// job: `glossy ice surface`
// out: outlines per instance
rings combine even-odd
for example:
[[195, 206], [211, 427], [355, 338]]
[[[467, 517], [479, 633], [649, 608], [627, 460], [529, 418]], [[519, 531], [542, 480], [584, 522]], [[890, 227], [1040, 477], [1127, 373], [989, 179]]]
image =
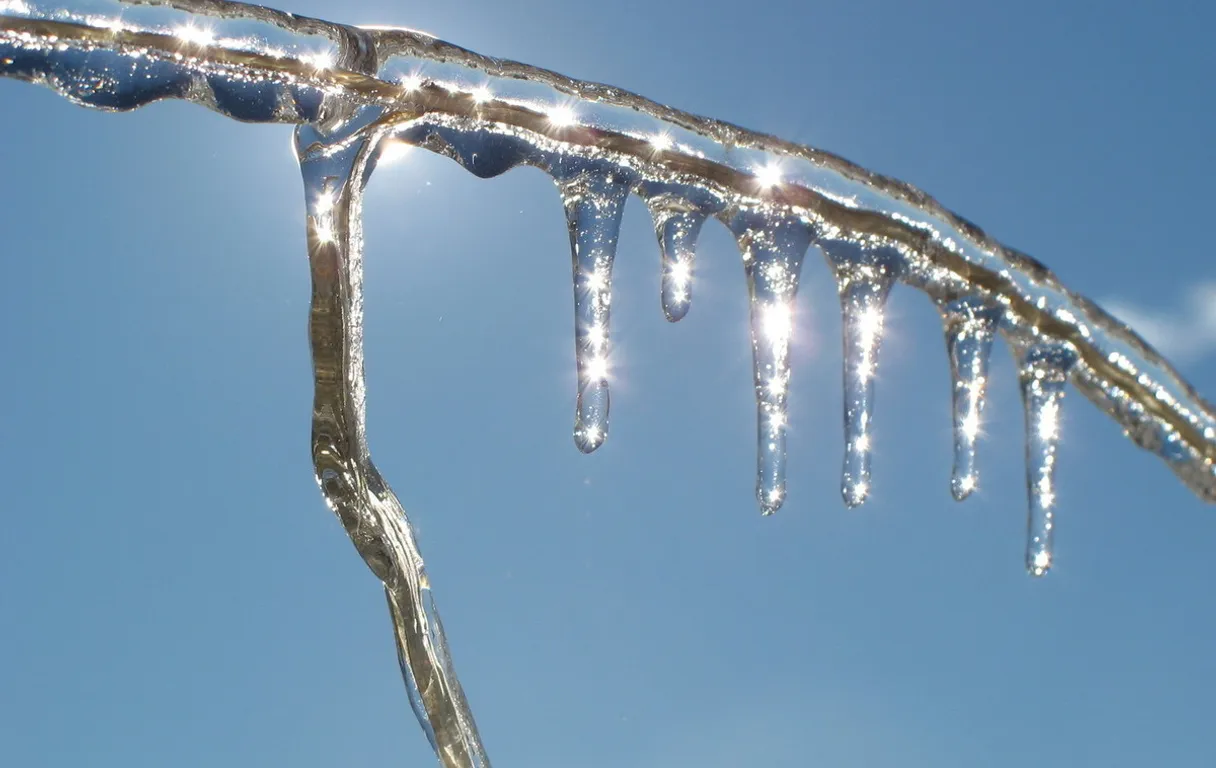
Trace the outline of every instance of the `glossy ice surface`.
[[317, 389], [312, 450], [319, 483], [369, 566], [385, 582], [405, 672], [418, 713], [445, 765], [483, 765], [486, 760], [450, 663], [424, 569], [402, 508], [370, 462], [363, 425], [361, 192], [388, 140], [402, 141], [450, 156], [477, 176], [490, 177], [524, 163], [552, 174], [565, 204], [572, 251], [578, 393], [574, 438], [580, 450], [592, 452], [609, 436], [611, 270], [624, 200], [633, 191], [650, 204], [663, 253], [663, 307], [669, 319], [679, 320], [690, 308], [695, 238], [707, 218], [719, 217], [739, 243], [750, 295], [758, 439], [757, 497], [764, 512], [775, 512], [786, 498], [786, 439], [794, 301], [810, 246], [823, 253], [838, 283], [843, 313], [846, 451], [841, 492], [850, 507], [864, 501], [870, 487], [871, 424], [887, 294], [897, 280], [923, 290], [942, 308], [954, 380], [955, 496], [963, 499], [976, 485], [975, 454], [992, 340], [1000, 332], [1019, 354], [1027, 433], [1027, 484], [1030, 497], [1027, 568], [1039, 576], [1051, 565], [1055, 507], [1054, 474], [1064, 383], [1070, 382], [1119, 422], [1136, 442], [1160, 456], [1203, 499], [1216, 497], [1216, 425], [1210, 408], [1156, 353], [1094, 305], [1064, 289], [1046, 269], [1026, 256], [1002, 247], [913, 188], [871, 174], [828, 154], [686, 115], [607, 87], [582, 83], [524, 65], [487, 59], [412, 31], [355, 29], [228, 3], [133, 4], [114, 2], [47, 4], [10, 0], [0, 4], [0, 74], [42, 82], [81, 104], [124, 111], [161, 98], [185, 98], [242, 121], [297, 123], [297, 148], [304, 173], [314, 290], [311, 332]]

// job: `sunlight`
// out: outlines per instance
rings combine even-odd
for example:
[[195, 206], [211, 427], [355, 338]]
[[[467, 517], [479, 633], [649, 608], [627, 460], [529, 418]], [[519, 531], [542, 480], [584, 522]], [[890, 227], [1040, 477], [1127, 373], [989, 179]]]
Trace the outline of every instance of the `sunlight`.
[[781, 165], [776, 162], [771, 162], [763, 166], [759, 167], [753, 169], [757, 182], [762, 189], [769, 189], [783, 183], [783, 173]]
[[190, 25], [178, 26], [174, 31], [174, 35], [179, 39], [185, 42], [200, 46], [208, 46], [215, 42], [215, 36], [213, 31], [205, 27]]
[[577, 115], [574, 109], [570, 105], [564, 104], [559, 104], [550, 107], [547, 112], [548, 119], [551, 125], [555, 127], [567, 127], [576, 123], [577, 119]]

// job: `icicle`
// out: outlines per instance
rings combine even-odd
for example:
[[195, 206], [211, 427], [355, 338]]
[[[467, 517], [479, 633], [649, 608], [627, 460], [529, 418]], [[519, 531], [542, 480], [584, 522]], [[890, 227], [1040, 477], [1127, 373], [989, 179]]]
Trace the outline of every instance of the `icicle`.
[[661, 216], [656, 214], [655, 223], [660, 239], [662, 262], [661, 303], [666, 318], [672, 322], [680, 321], [687, 313], [690, 305], [696, 239], [705, 220], [705, 215], [699, 212], [669, 212]]
[[696, 243], [704, 222], [708, 217], [722, 210], [722, 203], [696, 186], [676, 184], [648, 182], [639, 187], [639, 195], [645, 199], [652, 216], [662, 259], [661, 304], [666, 320], [676, 322], [686, 316], [690, 306]]
[[990, 355], [1001, 310], [977, 297], [966, 297], [945, 304], [942, 308], [946, 329], [946, 339], [952, 372], [954, 457], [951, 486], [954, 498], [961, 501], [970, 495], [978, 485], [978, 473], [976, 467], [976, 442], [980, 431], [982, 414], [984, 407]]
[[655, 205], [651, 207], [656, 233], [660, 243], [662, 264], [661, 301], [663, 311], [668, 321], [677, 322], [687, 314], [690, 304], [696, 240], [707, 215], [697, 210], [683, 210]]
[[844, 356], [843, 372], [845, 451], [843, 463], [841, 492], [847, 506], [856, 507], [864, 502], [869, 493], [871, 469], [871, 427], [877, 358], [882, 338], [886, 302], [898, 269], [897, 255], [884, 248], [868, 248], [853, 242], [832, 241], [819, 244], [835, 270], [842, 309]]
[[558, 175], [558, 181], [566, 213], [572, 252], [575, 304], [576, 357], [578, 388], [574, 437], [580, 452], [591, 453], [603, 444], [608, 432], [610, 355], [609, 324], [611, 297], [611, 273], [624, 203], [632, 183], [625, 175], [594, 167], [585, 167], [576, 172]]
[[1041, 344], [1030, 347], [1024, 355], [1020, 372], [1020, 379], [1026, 422], [1026, 466], [1029, 501], [1026, 561], [1028, 570], [1033, 576], [1042, 576], [1050, 569], [1053, 557], [1052, 542], [1054, 530], [1055, 486], [1055, 463], [1060, 424], [1060, 403], [1064, 393], [1069, 371], [1076, 360], [1076, 354], [1071, 347], [1060, 344]]
[[785, 497], [787, 397], [790, 379], [789, 344], [793, 326], [793, 309], [803, 258], [812, 238], [811, 227], [801, 218], [742, 208], [727, 219], [728, 226], [735, 235], [742, 253], [750, 295], [750, 315], [755, 384], [758, 408], [758, 446], [757, 495], [763, 514], [771, 514], [781, 507]]

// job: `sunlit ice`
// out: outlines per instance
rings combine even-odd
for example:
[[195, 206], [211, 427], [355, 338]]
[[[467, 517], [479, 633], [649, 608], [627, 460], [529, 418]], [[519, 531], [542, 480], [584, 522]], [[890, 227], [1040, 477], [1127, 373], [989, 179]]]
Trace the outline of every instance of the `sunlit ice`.
[[972, 474], [968, 474], [959, 478], [959, 489], [965, 494], [971, 494], [978, 486], [978, 482], [976, 476]]
[[1052, 399], [1043, 404], [1043, 406], [1038, 416], [1036, 427], [1039, 438], [1043, 440], [1052, 440], [1058, 436], [1059, 428], [1059, 404], [1056, 399]]
[[490, 101], [494, 98], [494, 94], [488, 84], [483, 84], [471, 90], [471, 94], [475, 103], [480, 105]]
[[401, 77], [400, 82], [401, 87], [408, 93], [419, 90], [424, 85], [424, 80], [421, 74], [417, 72], [411, 72]]
[[783, 170], [781, 164], [774, 161], [753, 169], [757, 184], [763, 189], [770, 189], [779, 185], [783, 182]]
[[649, 139], [650, 145], [655, 152], [660, 152], [669, 150], [673, 148], [674, 142], [670, 134], [663, 132], [652, 135]]
[[331, 218], [328, 214], [317, 218], [314, 227], [315, 235], [319, 242], [327, 244], [334, 242], [335, 238], [332, 226]]
[[334, 203], [334, 197], [332, 192], [327, 191], [317, 194], [314, 206], [314, 212], [318, 217], [327, 215], [332, 211]]
[[793, 320], [791, 307], [787, 303], [769, 304], [762, 308], [762, 328], [766, 339], [775, 345], [782, 345], [787, 344], [792, 333]]
[[607, 344], [607, 332], [603, 325], [598, 324], [593, 326], [588, 330], [587, 337], [587, 342], [593, 350], [600, 350]]
[[610, 366], [607, 356], [603, 355], [597, 355], [587, 360], [584, 366], [584, 375], [586, 380], [591, 383], [600, 383], [608, 381], [610, 370]]
[[[357, 224], [357, 218], [359, 211], [358, 198], [350, 196], [347, 190], [354, 187], [339, 187], [340, 191], [338, 215], [335, 216], [332, 198], [327, 205], [315, 206], [309, 221], [314, 230], [312, 234], [314, 245], [317, 237], [328, 239], [335, 237], [331, 227], [337, 227], [337, 236], [342, 239], [343, 249], [331, 255], [343, 258], [349, 245], [356, 250], [355, 256], [358, 256], [357, 249], [359, 244], [358, 231], [350, 228], [353, 224]], [[786, 200], [799, 200], [799, 195], [785, 193], [795, 189], [795, 185], [801, 185], [806, 176], [799, 161], [792, 157], [786, 156], [787, 169], [784, 174], [777, 167], [760, 169], [755, 179], [747, 178], [739, 184], [740, 190], [731, 191], [732, 200], [736, 193], [754, 198], [763, 197], [757, 194], [756, 182], [766, 187], [772, 187], [780, 184], [785, 185], [782, 190], [769, 196], [768, 200], [775, 204], [771, 207], [776, 208], [776, 203]], [[584, 330], [583, 343], [580, 347], [584, 363], [589, 357], [592, 363], [584, 369], [594, 376], [607, 375], [608, 369], [606, 330], [606, 326], [592, 326], [589, 333]], [[778, 343], [796, 339], [802, 341], [804, 335], [801, 328], [795, 330], [792, 317], [785, 316], [778, 319], [769, 317], [764, 327], [756, 334], [760, 339], [758, 346], [761, 350], [762, 355], [771, 352]], [[783, 357], [784, 351], [779, 355], [771, 355], [757, 367], [757, 381], [761, 385], [761, 392], [766, 386], [769, 393], [785, 392], [788, 370], [783, 364], [788, 361]], [[631, 134], [638, 140], [630, 145], [630, 151], [645, 160], [648, 152], [652, 147], [649, 157], [653, 160], [647, 168], [653, 167], [661, 171], [664, 163], [656, 160], [672, 161], [676, 158], [656, 154], [666, 150], [670, 145], [670, 139], [659, 133], [650, 144], [650, 148], [646, 146], [646, 134]], [[591, 442], [597, 442], [602, 439], [601, 427], [596, 425], [595, 419], [603, 419], [602, 423], [607, 424], [606, 416], [601, 416], [601, 413], [606, 413], [606, 407], [601, 409], [600, 402], [606, 402], [606, 397], [589, 397], [584, 413], [588, 417], [579, 423], [583, 425], [585, 434], [591, 438]], [[481, 76], [481, 72], [462, 80], [463, 85], [458, 89], [465, 97], [454, 100], [463, 109], [475, 114], [477, 110], [470, 110], [470, 104], [485, 102], [480, 94], [471, 90]], [[583, 328], [594, 323], [606, 323], [607, 317], [606, 312], [601, 312], [603, 302], [608, 296], [606, 288], [601, 294], [597, 294], [588, 304], [595, 310], [578, 316]], [[578, 119], [585, 125], [600, 127], [602, 123], [600, 114], [596, 110], [596, 105], [578, 101], [578, 105], [582, 112]], [[761, 306], [757, 308], [762, 310], [764, 303], [780, 301], [782, 297], [789, 298], [792, 293], [781, 293], [774, 285], [769, 285], [765, 291], [759, 292], [757, 301]], [[549, 137], [543, 137], [545, 141], [551, 141], [555, 145], [557, 138], [585, 138], [583, 134], [590, 136], [591, 132], [577, 129], [569, 132], [549, 131]], [[314, 72], [307, 75], [315, 82], [336, 82], [347, 80], [352, 73], [339, 72], [324, 76]], [[534, 101], [529, 101], [528, 105], [534, 108], [536, 104], [557, 102], [566, 97], [559, 93], [541, 97]], [[545, 124], [545, 111], [531, 112], [528, 117], [532, 124]], [[569, 125], [575, 117], [571, 108], [569, 117], [564, 117], [560, 114], [552, 121], [554, 125]], [[854, 448], [861, 450], [868, 449], [866, 442], [870, 439], [866, 433], [853, 441]], [[266, 114], [280, 115], [271, 108], [288, 103], [287, 99], [278, 102], [268, 99]], [[342, 66], [356, 69], [354, 60], [344, 54], [337, 59], [342, 62]], [[768, 493], [770, 501], [778, 499], [782, 496], [782, 490], [770, 490], [766, 488], [761, 494]], [[328, 252], [325, 259], [317, 259], [317, 264], [323, 269], [332, 263]], [[741, 164], [735, 169], [745, 175], [752, 173], [750, 165]], [[511, 99], [512, 90], [504, 84], [500, 98]], [[784, 457], [783, 448], [779, 448], [776, 441], [766, 443], [769, 451], [776, 452], [780, 449]], [[509, 103], [505, 100], [495, 105], [495, 111], [510, 112], [505, 108]], [[783, 414], [776, 414], [771, 423], [778, 426], [782, 425]], [[854, 486], [863, 496], [867, 486], [865, 482], [860, 482]], [[190, 50], [191, 54], [182, 58], [196, 58], [197, 51], [191, 48], [182, 48], [183, 51]], [[463, 149], [483, 151], [483, 148], [470, 143]], [[833, 192], [824, 192], [824, 197], [831, 200], [839, 199]], [[854, 196], [840, 195], [839, 198], [846, 198], [850, 200], [862, 200], [863, 196]], [[864, 329], [867, 324], [866, 317], [854, 322]], [[344, 484], [350, 487], [359, 487], [357, 478]], [[765, 266], [776, 272], [779, 265], [768, 262]], [[772, 397], [771, 401], [780, 402], [784, 406], [784, 396]], [[642, 123], [649, 126], [646, 130], [653, 131], [659, 123]], [[838, 341], [838, 337], [833, 335], [828, 341], [833, 347]], [[677, 129], [675, 135], [682, 138], [687, 135], [683, 130]], [[590, 338], [595, 349], [589, 349], [585, 343]], [[671, 279], [680, 282], [684, 279], [672, 274]], [[760, 156], [747, 153], [739, 153], [744, 157], [753, 157]], [[904, 222], [910, 225], [919, 224], [919, 221], [911, 220]], [[698, 142], [689, 138], [689, 146], [696, 146]], [[403, 95], [399, 101], [406, 103], [411, 100]], [[322, 184], [326, 182], [312, 182], [310, 189], [316, 189], [315, 184]], [[1052, 497], [1044, 497], [1045, 503], [1052, 504]], [[478, 157], [478, 155], [466, 153], [460, 157]], [[778, 467], [784, 472], [784, 464], [778, 465], [774, 463], [770, 466]], [[212, 72], [212, 78], [208, 82], [219, 83]], [[197, 42], [188, 40], [186, 35], [182, 44]], [[400, 89], [394, 89], [396, 96], [402, 96]], [[856, 207], [864, 207], [868, 203], [858, 202]], [[323, 62], [320, 66], [327, 67], [333, 62]], [[276, 97], [284, 96], [283, 92], [275, 91]], [[1041, 422], [1038, 433], [1045, 434]], [[634, 126], [631, 122], [626, 128], [634, 131]], [[619, 366], [619, 362], [614, 353], [613, 362]], [[1048, 432], [1053, 436], [1056, 430], [1054, 426]], [[772, 344], [764, 340], [766, 335], [771, 338]], [[1034, 436], [1034, 421], [1032, 421], [1031, 435]], [[482, 111], [483, 117], [491, 111], [487, 109]], [[767, 204], [763, 200], [759, 208], [765, 208]], [[429, 86], [434, 91], [439, 91], [438, 86]], [[239, 109], [233, 108], [234, 114], [240, 115]], [[335, 86], [333, 91], [336, 93], [342, 89]], [[351, 401], [361, 405], [361, 400], [356, 399]], [[776, 282], [776, 278], [769, 276], [770, 282]], [[784, 482], [774, 478], [771, 483]], [[776, 478], [778, 473], [774, 472], [769, 476]], [[607, 181], [610, 185], [613, 181], [610, 176]], [[213, 107], [220, 102], [208, 103]], [[536, 148], [529, 144], [530, 152]], [[1135, 372], [1134, 368], [1130, 373], [1134, 378]], [[956, 241], [947, 240], [952, 246]], [[361, 337], [356, 337], [355, 342], [361, 341]], [[230, 28], [226, 26], [222, 28], [225, 32]], [[674, 167], [676, 162], [668, 162]], [[416, 86], [421, 84], [420, 77]], [[314, 179], [320, 174], [313, 174]], [[776, 364], [771, 360], [777, 358]], [[501, 81], [494, 80], [496, 85]], [[578, 295], [579, 300], [585, 297]], [[406, 147], [398, 145], [402, 150]], [[740, 348], [739, 355], [744, 352]], [[356, 236], [351, 236], [352, 230]], [[972, 365], [978, 365], [973, 360]], [[1209, 433], [1207, 439], [1212, 439]], [[170, 45], [176, 44], [171, 40]], [[698, 187], [697, 192], [703, 191]], [[85, 74], [90, 75], [93, 70]], [[437, 74], [443, 70], [436, 70]], [[765, 376], [772, 377], [766, 380]], [[355, 189], [355, 195], [359, 190]], [[673, 284], [669, 281], [668, 286]], [[860, 476], [855, 473], [854, 477]], [[307, 61], [304, 66], [308, 66]]]
[[415, 148], [410, 144], [403, 141], [391, 139], [387, 139], [382, 144], [380, 148], [379, 165], [386, 166], [398, 163], [408, 158]]
[[586, 290], [597, 293], [604, 291], [608, 285], [608, 276], [605, 270], [601, 269], [595, 269], [588, 274], [586, 278]]
[[1043, 575], [1050, 569], [1052, 562], [1051, 554], [1045, 550], [1040, 550], [1034, 554], [1032, 562], [1032, 572], [1036, 575]]
[[883, 310], [874, 306], [868, 306], [858, 315], [856, 328], [862, 344], [868, 347], [878, 343], [883, 330]]
[[174, 31], [174, 36], [185, 42], [200, 46], [208, 46], [214, 43], [216, 38], [213, 31], [203, 26], [191, 24], [177, 27]]
[[961, 420], [960, 428], [964, 436], [971, 441], [975, 441], [982, 433], [981, 417], [978, 408], [972, 406]]
[[692, 269], [689, 263], [685, 260], [677, 260], [671, 266], [669, 272], [670, 278], [677, 288], [682, 288], [686, 287], [692, 276]]
[[550, 125], [560, 128], [570, 126], [576, 123], [578, 118], [577, 113], [571, 104], [559, 103], [548, 108], [546, 112]]
[[331, 51], [322, 51], [306, 58], [317, 71], [325, 71], [333, 68], [336, 62], [335, 54]]

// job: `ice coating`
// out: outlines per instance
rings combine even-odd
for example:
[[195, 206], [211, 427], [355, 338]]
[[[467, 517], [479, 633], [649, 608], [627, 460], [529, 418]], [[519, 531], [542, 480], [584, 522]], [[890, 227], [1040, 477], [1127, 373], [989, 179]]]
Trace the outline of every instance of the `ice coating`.
[[749, 287], [759, 422], [758, 495], [764, 512], [775, 511], [785, 499], [785, 440], [793, 302], [804, 250], [813, 239], [826, 250], [839, 280], [846, 333], [846, 502], [859, 503], [869, 489], [869, 449], [874, 362], [881, 333], [883, 301], [893, 282], [912, 284], [944, 308], [954, 383], [955, 495], [962, 498], [976, 485], [974, 452], [991, 344], [997, 331], [1024, 353], [1020, 375], [1027, 419], [1027, 474], [1030, 497], [1028, 567], [1040, 576], [1051, 563], [1059, 405], [1068, 380], [1117, 421], [1137, 444], [1161, 457], [1200, 498], [1216, 500], [1216, 418], [1211, 407], [1139, 338], [1092, 303], [1068, 291], [1040, 263], [998, 243], [912, 186], [871, 173], [831, 154], [673, 110], [608, 86], [579, 82], [527, 65], [483, 57], [420, 33], [396, 29], [359, 29], [219, 0], [160, 2], [0, 0], [0, 75], [46, 84], [76, 103], [112, 110], [132, 109], [162, 98], [182, 98], [242, 121], [294, 123], [305, 182], [314, 295], [310, 327], [316, 382], [313, 447], [318, 483], [369, 567], [385, 583], [402, 667], [415, 710], [445, 767], [489, 765], [448, 654], [426, 573], [404, 510], [371, 463], [364, 433], [360, 210], [362, 189], [387, 136], [446, 155], [479, 177], [489, 178], [522, 163], [545, 169], [559, 181], [570, 224], [576, 286], [576, 338], [580, 393], [575, 440], [592, 451], [606, 436], [609, 273], [622, 203], [633, 190], [651, 207], [663, 255], [663, 310], [672, 321], [688, 312], [695, 242], [702, 223], [712, 215], [724, 221], [740, 241]]
[[1035, 576], [1043, 576], [1052, 566], [1056, 500], [1055, 483], [1056, 456], [1060, 432], [1060, 408], [1070, 368], [1076, 363], [1076, 354], [1070, 347], [1058, 344], [1042, 344], [1030, 347], [1024, 354], [1019, 374], [1026, 424], [1026, 475], [1029, 500], [1026, 563], [1028, 571]]
[[945, 304], [942, 309], [951, 368], [954, 453], [951, 487], [953, 496], [960, 501], [969, 496], [978, 486], [978, 471], [976, 465], [976, 442], [981, 430], [991, 352], [1001, 311], [980, 298], [966, 297]]
[[610, 353], [609, 323], [611, 299], [611, 277], [623, 208], [632, 180], [626, 175], [598, 165], [576, 162], [560, 169], [559, 187], [565, 209], [571, 244], [574, 289], [576, 362], [578, 385], [574, 439], [580, 451], [590, 454], [605, 441], [608, 433]]
[[[1211, 406], [1133, 333], [1088, 301], [1065, 290], [1043, 265], [994, 241], [911, 186], [870, 173], [833, 155], [669, 109], [611, 87], [575, 81], [526, 65], [481, 56], [409, 30], [360, 30], [251, 6], [211, 1], [130, 4], [112, 0], [56, 4], [3, 0], [0, 9], [0, 74], [43, 82], [81, 103], [124, 110], [162, 97], [186, 98], [242, 120], [293, 122], [316, 121], [322, 93], [347, 103], [416, 109], [419, 123], [461, 134], [485, 132], [551, 153], [594, 157], [637, 170], [642, 184], [671, 184], [711, 199], [715, 205], [764, 204], [808, 218], [833, 238], [882, 241], [902, 254], [905, 268], [902, 279], [944, 302], [968, 295], [998, 299], [1007, 308], [1001, 334], [1026, 343], [1040, 337], [1072, 344], [1079, 356], [1070, 379], [1144, 447], [1158, 454], [1201, 498], [1216, 499], [1216, 423]], [[369, 70], [350, 69], [344, 64], [359, 49], [371, 49], [377, 66]]]
[[448, 645], [415, 535], [404, 509], [372, 462], [366, 438], [366, 394], [363, 365], [362, 236], [361, 214], [363, 189], [386, 128], [367, 132], [360, 126], [376, 124], [380, 110], [367, 107], [363, 114], [346, 112], [341, 105], [326, 105], [344, 128], [331, 132], [309, 124], [296, 129], [295, 144], [304, 182], [308, 252], [312, 281], [309, 333], [314, 371], [312, 454], [316, 477], [328, 506], [335, 512], [365, 563], [384, 584], [400, 665], [412, 708], [444, 768], [488, 768], [489, 764], [471, 713], [451, 662]]
[[790, 380], [789, 348], [794, 325], [794, 305], [803, 258], [812, 240], [812, 232], [808, 222], [796, 217], [775, 217], [771, 211], [748, 208], [723, 217], [739, 243], [748, 284], [754, 380], [758, 410], [757, 498], [764, 514], [771, 514], [783, 505], [786, 489], [786, 442]]

